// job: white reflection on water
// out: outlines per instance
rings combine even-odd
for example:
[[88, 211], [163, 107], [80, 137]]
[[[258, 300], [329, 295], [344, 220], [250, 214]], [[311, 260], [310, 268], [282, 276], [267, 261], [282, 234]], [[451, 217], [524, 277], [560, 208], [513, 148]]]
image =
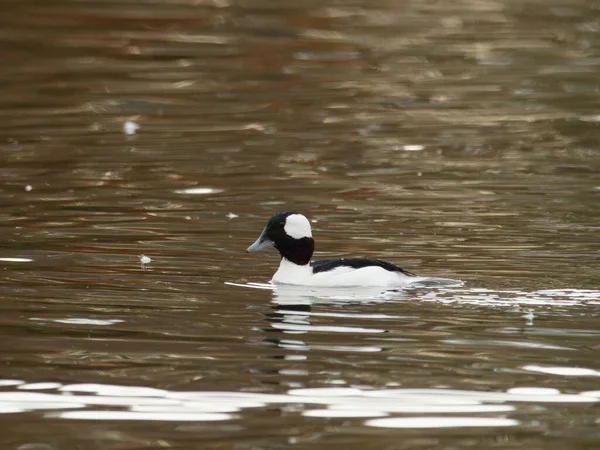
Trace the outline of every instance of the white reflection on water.
[[[439, 302], [444, 303], [460, 303], [485, 306], [515, 306], [519, 307], [523, 305], [534, 306], [571, 306], [583, 304], [600, 304], [600, 290], [588, 290], [574, 289], [523, 291], [518, 289], [496, 290], [481, 288], [473, 289], [443, 289], [417, 294], [415, 300]], [[531, 316], [533, 311], [528, 310]]]
[[126, 411], [69, 411], [56, 414], [56, 416], [64, 419], [87, 420], [130, 420], [153, 421], [176, 421], [180, 422], [191, 421], [220, 421], [232, 419], [234, 417], [230, 414], [210, 413], [196, 413], [174, 412], [165, 413]]
[[61, 387], [59, 390], [65, 392], [83, 392], [94, 393], [103, 396], [124, 396], [147, 397], [161, 397], [166, 395], [169, 391], [146, 387], [136, 387], [102, 384], [73, 384]]
[[35, 383], [21, 384], [18, 388], [18, 389], [23, 390], [47, 390], [60, 388], [62, 385], [61, 383], [51, 382], [42, 382], [40, 383]]
[[600, 371], [592, 369], [587, 368], [573, 367], [561, 367], [545, 366], [531, 365], [527, 365], [522, 367], [524, 370], [543, 373], [555, 375], [570, 376], [589, 376], [596, 377], [600, 376]]
[[[568, 403], [600, 403], [600, 392], [591, 391], [579, 394], [562, 394], [557, 389], [528, 387], [514, 388], [506, 392], [484, 392], [443, 389], [386, 389], [332, 388], [292, 389], [280, 394], [216, 391], [171, 391], [146, 387], [132, 387], [116, 385], [88, 384], [63, 385], [53, 393], [14, 391], [0, 392], [0, 413], [12, 413], [47, 410], [66, 410], [44, 413], [49, 417], [86, 420], [206, 421], [217, 421], [237, 418], [236, 413], [244, 409], [269, 408], [273, 405], [294, 405], [301, 415], [311, 417], [340, 418], [383, 417], [395, 414], [419, 414], [414, 417], [390, 418], [385, 422], [366, 422], [367, 426], [396, 427], [451, 427], [512, 426], [520, 423], [514, 419], [481, 416], [475, 417], [451, 416], [455, 414], [509, 414], [517, 412], [517, 404]], [[429, 414], [448, 414], [442, 417], [419, 416]], [[319, 409], [307, 405], [320, 405]], [[38, 383], [26, 386], [42, 385]], [[93, 409], [99, 406], [103, 409]]]
[[74, 325], [86, 325], [107, 326], [115, 324], [124, 322], [124, 320], [118, 319], [114, 319], [102, 320], [98, 319], [76, 318], [55, 319], [35, 318], [36, 317], [28, 319], [35, 321], [43, 321]]
[[279, 329], [286, 332], [300, 333], [307, 332], [324, 332], [347, 333], [376, 334], [385, 333], [387, 330], [374, 328], [353, 327], [341, 326], [321, 326], [305, 324], [307, 325], [296, 324], [285, 322], [279, 323], [272, 323], [271, 326], [276, 329]]
[[309, 410], [302, 412], [302, 415], [306, 417], [334, 418], [357, 418], [380, 417], [384, 417], [388, 415], [387, 413], [378, 411], [356, 410], [341, 410], [327, 409], [315, 409], [313, 410]]
[[222, 189], [210, 188], [202, 188], [198, 187], [196, 188], [191, 188], [176, 190], [173, 192], [180, 194], [204, 195], [211, 194], [220, 193], [224, 191]]
[[24, 381], [20, 380], [7, 379], [3, 380], [0, 380], [0, 387], [9, 386], [14, 386], [24, 384]]
[[389, 428], [445, 428], [468, 427], [504, 427], [515, 426], [520, 423], [516, 420], [501, 418], [459, 417], [461, 418], [441, 417], [424, 417], [420, 418], [391, 418], [370, 420], [365, 423], [367, 426]]

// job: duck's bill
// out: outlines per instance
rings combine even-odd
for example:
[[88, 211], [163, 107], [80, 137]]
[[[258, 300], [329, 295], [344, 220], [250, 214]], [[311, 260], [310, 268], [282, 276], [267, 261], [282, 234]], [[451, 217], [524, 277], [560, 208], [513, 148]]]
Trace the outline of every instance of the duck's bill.
[[272, 240], [267, 237], [265, 232], [263, 230], [263, 232], [259, 238], [249, 247], [248, 246], [247, 252], [257, 252], [273, 247], [274, 243]]

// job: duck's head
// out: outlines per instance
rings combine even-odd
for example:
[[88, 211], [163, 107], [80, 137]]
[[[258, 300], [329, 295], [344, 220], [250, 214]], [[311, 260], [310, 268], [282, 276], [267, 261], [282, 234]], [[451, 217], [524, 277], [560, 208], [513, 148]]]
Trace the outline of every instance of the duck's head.
[[304, 215], [293, 212], [281, 212], [272, 216], [267, 223], [263, 231], [255, 243], [248, 247], [247, 252], [256, 252], [264, 250], [274, 246], [279, 252], [282, 257], [296, 264], [305, 265], [309, 263], [314, 251], [314, 242], [310, 223]]

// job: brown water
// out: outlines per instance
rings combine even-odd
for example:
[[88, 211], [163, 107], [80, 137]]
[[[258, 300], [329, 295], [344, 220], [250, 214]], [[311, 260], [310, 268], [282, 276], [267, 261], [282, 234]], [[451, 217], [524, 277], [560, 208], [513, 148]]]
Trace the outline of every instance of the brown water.
[[[19, 0], [0, 4], [0, 179], [1, 281], [0, 448], [27, 450], [84, 449], [420, 449], [600, 449], [600, 274], [600, 212], [600, 4], [596, 1], [317, 1]], [[387, 292], [263, 288], [278, 265], [276, 253], [245, 254], [273, 211], [298, 210], [312, 218], [318, 256], [357, 255], [385, 258], [420, 274], [465, 280], [465, 288]], [[141, 126], [133, 135], [123, 132], [127, 120]], [[148, 255], [153, 262], [141, 266], [140, 254]]]

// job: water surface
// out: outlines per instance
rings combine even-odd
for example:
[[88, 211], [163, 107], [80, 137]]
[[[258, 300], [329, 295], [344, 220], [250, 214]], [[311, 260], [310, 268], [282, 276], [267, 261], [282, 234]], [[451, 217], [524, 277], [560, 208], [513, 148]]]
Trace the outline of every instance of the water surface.
[[[0, 8], [0, 229], [2, 237], [0, 408], [5, 425], [0, 447], [10, 449], [275, 448], [456, 449], [595, 449], [599, 447], [599, 226], [600, 174], [598, 91], [600, 6], [587, 1], [340, 2], [194, 1], [126, 1], [5, 2]], [[312, 219], [318, 257], [367, 256], [387, 259], [419, 275], [462, 279], [463, 288], [380, 290], [316, 290], [265, 286], [279, 263], [276, 253], [245, 254], [272, 212], [298, 210]]]

